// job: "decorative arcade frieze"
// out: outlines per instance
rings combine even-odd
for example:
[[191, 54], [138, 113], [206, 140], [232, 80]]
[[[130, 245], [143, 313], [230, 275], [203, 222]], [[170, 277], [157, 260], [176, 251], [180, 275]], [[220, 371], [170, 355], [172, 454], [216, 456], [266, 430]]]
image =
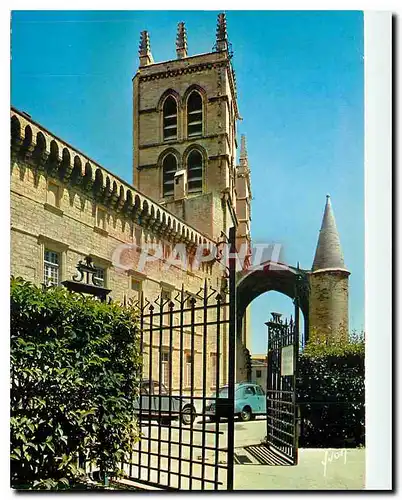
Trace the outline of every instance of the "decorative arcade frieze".
[[151, 231], [156, 235], [174, 243], [183, 243], [190, 252], [194, 251], [198, 245], [208, 245], [211, 249], [216, 245], [210, 238], [181, 220], [146, 196], [136, 190], [131, 186], [108, 171], [60, 139], [32, 120], [27, 114], [11, 108], [11, 155], [12, 161], [27, 164], [37, 172], [50, 177], [56, 178], [65, 184], [83, 191], [97, 202], [115, 211], [123, 214], [128, 219], [142, 227]]

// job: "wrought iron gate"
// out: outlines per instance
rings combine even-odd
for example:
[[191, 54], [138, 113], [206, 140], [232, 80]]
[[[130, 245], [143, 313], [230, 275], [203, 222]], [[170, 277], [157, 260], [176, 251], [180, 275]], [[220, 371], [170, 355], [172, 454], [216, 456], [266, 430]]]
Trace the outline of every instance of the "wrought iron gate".
[[296, 301], [295, 312], [295, 321], [291, 320], [283, 322], [279, 313], [272, 313], [272, 318], [267, 324], [268, 328], [267, 387], [267, 429], [266, 444], [283, 462], [292, 465], [297, 465], [298, 459], [298, 436], [296, 390], [296, 375], [299, 346], [299, 315]]
[[[138, 400], [137, 417], [141, 425], [142, 436], [128, 462], [121, 464], [131, 480], [165, 489], [201, 490], [208, 489], [233, 490], [234, 416], [235, 308], [235, 257], [229, 260], [229, 291], [225, 293], [210, 286], [205, 282], [204, 287], [196, 294], [187, 293], [183, 287], [179, 293], [164, 293], [153, 301], [142, 299], [140, 307], [141, 315], [141, 348], [143, 355], [143, 378], [141, 382], [141, 395]], [[234, 257], [235, 231], [231, 229], [228, 242]], [[228, 386], [226, 397], [217, 397], [218, 390], [224, 385]], [[206, 415], [212, 411], [211, 404], [216, 418], [212, 423]], [[227, 417], [223, 421], [218, 417]]]

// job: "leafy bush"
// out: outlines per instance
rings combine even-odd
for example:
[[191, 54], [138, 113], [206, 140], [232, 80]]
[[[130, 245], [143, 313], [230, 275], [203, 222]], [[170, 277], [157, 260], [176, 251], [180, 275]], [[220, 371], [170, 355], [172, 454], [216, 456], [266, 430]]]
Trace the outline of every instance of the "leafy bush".
[[59, 288], [44, 290], [22, 280], [11, 278], [11, 486], [17, 488], [68, 488], [84, 473], [77, 465], [77, 456], [85, 454], [103, 472], [107, 471], [116, 476], [121, 475], [119, 465], [139, 436], [139, 429], [133, 417], [133, 403], [138, 394], [141, 363], [137, 317], [133, 310], [114, 304], [108, 304]]
[[298, 397], [301, 413], [301, 434], [299, 440], [299, 447], [346, 447], [364, 445], [365, 441], [364, 362], [364, 338], [354, 337], [349, 344], [333, 344], [329, 346], [317, 343], [308, 344], [299, 359], [298, 388]]

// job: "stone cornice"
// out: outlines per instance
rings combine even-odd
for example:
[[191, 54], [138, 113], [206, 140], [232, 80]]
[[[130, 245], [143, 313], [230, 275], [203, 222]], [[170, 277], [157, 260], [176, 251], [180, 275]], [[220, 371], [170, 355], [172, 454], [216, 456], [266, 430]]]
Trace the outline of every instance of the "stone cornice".
[[138, 113], [141, 114], [148, 114], [156, 112], [158, 112], [158, 109], [155, 107], [151, 108], [148, 108], [139, 110]]
[[223, 132], [218, 134], [202, 135], [198, 137], [194, 138], [185, 138], [172, 141], [156, 142], [148, 144], [144, 144], [138, 147], [139, 150], [143, 150], [158, 147], [167, 147], [174, 146], [178, 144], [182, 144], [189, 143], [189, 146], [193, 145], [197, 145], [199, 140], [212, 140], [221, 138], [225, 138], [228, 146], [230, 149], [229, 135], [225, 132]]
[[311, 275], [326, 274], [339, 274], [343, 275], [348, 276], [351, 274], [347, 269], [343, 268], [322, 268], [324, 269], [320, 269], [313, 271], [310, 272]]
[[219, 154], [217, 155], [213, 155], [208, 157], [209, 160], [225, 159], [228, 162], [230, 162], [230, 156], [227, 154]]
[[[227, 95], [221, 95], [219, 96], [212, 96], [208, 98], [208, 102], [215, 102], [224, 101], [229, 104], [229, 99]], [[152, 107], [150, 108], [144, 108], [139, 110], [137, 114], [148, 114], [152, 113], [159, 112], [159, 109], [156, 107]]]
[[199, 64], [189, 65], [190, 66], [174, 69], [164, 69], [160, 71], [153, 73], [145, 75], [139, 75], [139, 82], [146, 82], [161, 79], [172, 77], [173, 78], [185, 74], [196, 73], [215, 68], [221, 67], [225, 67], [228, 63], [225, 61], [216, 61], [218, 62], [197, 63]]
[[221, 95], [219, 96], [212, 96], [208, 98], [208, 101], [210, 102], [223, 101], [227, 101], [225, 102], [229, 103], [229, 99], [227, 95]]
[[152, 164], [139, 165], [137, 168], [139, 170], [145, 169], [154, 168], [158, 167], [158, 164], [156, 163], [154, 163]]
[[135, 189], [131, 185], [119, 178], [79, 151], [47, 130], [27, 115], [12, 107], [11, 112], [11, 160], [23, 163], [46, 176], [59, 180], [64, 186], [71, 186], [82, 191], [96, 202], [124, 215], [129, 220], [160, 237], [173, 242], [183, 242], [189, 250], [195, 249], [198, 244], [205, 243], [213, 246], [215, 242], [146, 196]]

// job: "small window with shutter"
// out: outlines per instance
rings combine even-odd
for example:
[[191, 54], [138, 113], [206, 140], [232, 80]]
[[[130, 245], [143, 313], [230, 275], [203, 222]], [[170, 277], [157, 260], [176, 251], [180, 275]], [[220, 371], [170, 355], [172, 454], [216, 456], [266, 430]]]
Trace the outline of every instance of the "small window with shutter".
[[189, 96], [187, 102], [187, 129], [188, 137], [194, 137], [202, 135], [203, 118], [202, 107], [202, 98], [198, 91], [193, 91]]

